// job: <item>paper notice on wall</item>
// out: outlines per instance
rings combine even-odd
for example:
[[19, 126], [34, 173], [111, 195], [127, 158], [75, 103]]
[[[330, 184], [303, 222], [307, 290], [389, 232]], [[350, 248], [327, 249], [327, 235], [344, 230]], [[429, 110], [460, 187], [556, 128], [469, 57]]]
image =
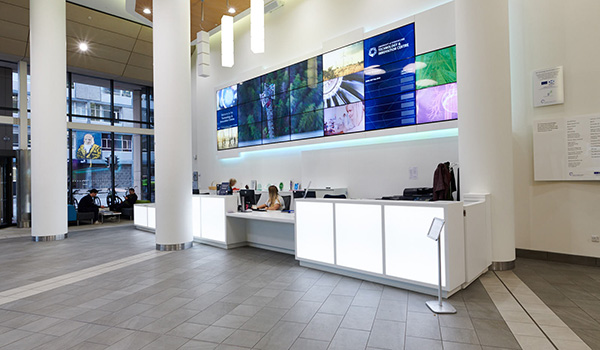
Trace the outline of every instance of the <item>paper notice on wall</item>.
[[566, 166], [566, 150], [564, 145], [566, 137], [565, 128], [565, 119], [558, 119], [556, 120], [551, 120], [535, 121], [533, 128], [534, 150], [534, 176], [536, 181], [542, 181], [563, 180]]
[[558, 65], [558, 67], [533, 71], [533, 101], [534, 107], [537, 107], [564, 103], [563, 74], [563, 67]]
[[600, 115], [589, 115], [568, 118], [538, 121], [534, 122], [534, 172], [536, 181], [571, 180], [600, 180]]
[[579, 179], [585, 180], [600, 179], [600, 116], [587, 116], [566, 120], [567, 144], [567, 178], [576, 180]]

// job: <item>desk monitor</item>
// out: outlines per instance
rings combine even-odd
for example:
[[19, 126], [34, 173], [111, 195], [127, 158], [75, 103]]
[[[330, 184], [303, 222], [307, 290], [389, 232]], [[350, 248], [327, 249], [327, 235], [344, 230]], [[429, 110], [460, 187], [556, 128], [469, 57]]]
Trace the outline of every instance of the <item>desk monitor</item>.
[[304, 190], [300, 190], [298, 191], [294, 191], [293, 194], [293, 198], [297, 199], [298, 198], [316, 198], [316, 191]]
[[254, 205], [256, 204], [255, 191], [253, 190], [247, 189], [243, 189], [239, 191], [239, 193], [242, 205], [242, 210], [245, 210], [251, 208], [253, 204]]

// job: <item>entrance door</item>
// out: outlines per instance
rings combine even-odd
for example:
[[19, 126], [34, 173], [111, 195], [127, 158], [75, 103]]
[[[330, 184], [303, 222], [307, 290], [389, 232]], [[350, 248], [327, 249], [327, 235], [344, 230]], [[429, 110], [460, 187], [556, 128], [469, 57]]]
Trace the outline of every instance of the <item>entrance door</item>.
[[16, 203], [13, 194], [13, 163], [14, 158], [11, 156], [0, 156], [0, 227], [4, 227], [13, 224], [13, 208]]

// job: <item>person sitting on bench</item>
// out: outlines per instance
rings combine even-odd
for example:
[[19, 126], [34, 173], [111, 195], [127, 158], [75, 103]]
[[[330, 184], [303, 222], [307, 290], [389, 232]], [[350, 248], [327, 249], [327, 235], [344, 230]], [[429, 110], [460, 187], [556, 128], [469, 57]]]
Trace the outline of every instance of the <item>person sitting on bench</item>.
[[134, 188], [129, 188], [129, 193], [125, 198], [125, 200], [121, 203], [111, 206], [111, 210], [114, 211], [118, 212], [122, 211], [123, 208], [132, 208], [133, 206], [136, 202], [138, 198], [135, 192]]
[[95, 203], [95, 199], [98, 193], [98, 189], [92, 188], [89, 192], [89, 194], [80, 199], [77, 210], [80, 212], [94, 212], [94, 224], [100, 224], [99, 220], [99, 208], [106, 208], [103, 206], [97, 206]]

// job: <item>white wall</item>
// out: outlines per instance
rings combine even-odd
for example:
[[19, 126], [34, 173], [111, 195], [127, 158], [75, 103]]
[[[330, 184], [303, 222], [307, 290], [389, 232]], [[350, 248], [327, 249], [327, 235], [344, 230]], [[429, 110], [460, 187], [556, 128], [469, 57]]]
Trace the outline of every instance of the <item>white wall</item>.
[[[565, 1], [561, 0], [510, 0], [511, 58], [514, 156], [516, 244], [518, 248], [600, 257], [600, 244], [591, 242], [591, 234], [600, 235], [600, 182], [535, 182], [533, 171], [532, 121], [566, 117], [600, 112], [600, 100], [597, 83], [600, 79], [600, 65], [597, 61], [600, 56], [600, 47], [598, 43], [600, 2], [596, 0]], [[565, 104], [533, 108], [532, 99], [531, 71], [554, 66], [564, 65]]]
[[[235, 64], [233, 68], [222, 68], [220, 64], [220, 32], [210, 37], [211, 76], [207, 78], [198, 77], [195, 88], [194, 123], [194, 149], [198, 159], [194, 161], [194, 170], [200, 171], [200, 188], [206, 188], [213, 181], [221, 182], [235, 176], [242, 186], [254, 178], [262, 184], [283, 182], [287, 187], [290, 180], [306, 185], [312, 180], [312, 187], [348, 187], [352, 197], [370, 198], [391, 194], [400, 194], [405, 187], [432, 186], [433, 172], [437, 164], [445, 161], [458, 162], [457, 136], [377, 144], [361, 144], [350, 147], [321, 149], [291, 148], [261, 151], [229, 159], [220, 159], [216, 150], [216, 127], [215, 94], [216, 89], [231, 85], [359, 40], [414, 21], [416, 25], [417, 54], [454, 44], [454, 16], [452, 3], [433, 10], [428, 9], [449, 2], [445, 0], [398, 0], [394, 1], [374, 0], [369, 1], [347, 0], [286, 0], [284, 6], [265, 16], [265, 54], [254, 55], [250, 50], [249, 16], [235, 23]], [[409, 180], [409, 167], [418, 167], [418, 180]], [[289, 142], [285, 147], [303, 143]]]

